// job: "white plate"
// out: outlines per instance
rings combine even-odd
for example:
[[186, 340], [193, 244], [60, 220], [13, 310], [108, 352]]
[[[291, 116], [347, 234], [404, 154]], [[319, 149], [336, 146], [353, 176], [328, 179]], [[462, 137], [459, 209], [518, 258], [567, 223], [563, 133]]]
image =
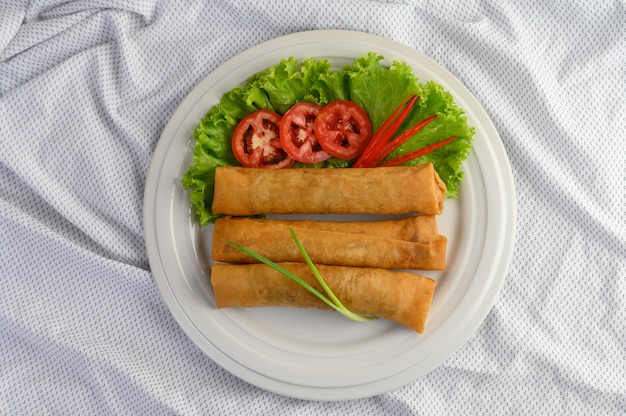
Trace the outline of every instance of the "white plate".
[[[508, 160], [496, 129], [482, 107], [466, 88], [445, 69], [415, 50], [390, 40], [359, 32], [329, 30], [304, 32], [278, 38], [256, 46], [229, 60], [201, 81], [183, 101], [165, 128], [153, 156], [147, 180], [144, 201], [145, 238], [150, 263], [156, 282], [169, 309], [187, 335], [213, 360], [236, 376], [264, 389], [288, 396], [313, 400], [343, 400], [371, 396], [400, 387], [425, 375], [448, 359], [478, 328], [493, 305], [507, 273], [513, 249], [516, 208], [513, 180]], [[399, 60], [408, 63], [422, 82], [435, 79], [454, 95], [457, 104], [465, 110], [469, 123], [476, 128], [474, 148], [464, 166], [465, 176], [458, 199], [447, 201], [439, 223], [440, 231], [449, 237], [447, 272], [424, 273], [436, 279], [438, 283], [424, 335], [381, 319], [371, 323], [354, 323], [333, 312], [284, 308], [234, 309], [216, 310], [209, 280], [212, 226], [199, 229], [186, 191], [181, 187], [181, 179], [192, 162], [193, 131], [201, 119], [220, 97], [253, 74], [277, 63], [283, 58], [326, 58], [339, 67], [370, 51], [385, 56], [383, 63]]]

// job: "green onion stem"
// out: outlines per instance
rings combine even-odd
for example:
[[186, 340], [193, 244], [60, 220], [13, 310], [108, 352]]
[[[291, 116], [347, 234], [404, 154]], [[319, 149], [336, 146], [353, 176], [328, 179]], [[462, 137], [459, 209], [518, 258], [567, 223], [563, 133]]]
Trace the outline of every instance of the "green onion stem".
[[313, 273], [328, 296], [328, 297], [323, 294], [308, 283], [293, 273], [281, 266], [261, 255], [245, 247], [233, 242], [229, 241], [227, 243], [286, 276], [300, 285], [321, 300], [330, 307], [344, 316], [353, 320], [362, 322], [375, 320], [375, 317], [362, 315], [355, 313], [347, 309], [338, 299], [327, 284], [313, 263], [298, 237], [290, 227], [289, 230], [305, 260], [305, 261]]
[[341, 311], [340, 312], [349, 318], [358, 321], [368, 321], [373, 319], [372, 317], [360, 315], [352, 312], [343, 305], [330, 288], [322, 277], [317, 268], [313, 263], [296, 234], [290, 227], [289, 230], [298, 248], [312, 272], [330, 299], [330, 301], [336, 305]]

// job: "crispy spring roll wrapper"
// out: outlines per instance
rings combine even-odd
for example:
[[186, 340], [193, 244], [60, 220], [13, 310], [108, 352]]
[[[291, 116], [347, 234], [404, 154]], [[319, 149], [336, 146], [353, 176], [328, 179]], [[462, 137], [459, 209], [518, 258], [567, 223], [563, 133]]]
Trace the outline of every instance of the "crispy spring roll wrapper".
[[309, 220], [301, 219], [297, 220], [279, 219], [270, 219], [231, 217], [224, 217], [217, 220], [218, 222], [227, 221], [241, 221], [243, 226], [255, 223], [280, 225], [281, 224], [291, 227], [295, 227], [326, 231], [330, 231], [346, 233], [376, 235], [394, 239], [415, 242], [422, 242], [426, 243], [431, 242], [433, 238], [438, 239], [438, 229], [435, 215], [419, 215], [404, 218], [362, 222], [358, 221], [327, 221]]
[[403, 166], [354, 169], [348, 168], [327, 169], [305, 168], [283, 169], [261, 169], [226, 166], [217, 168], [215, 172], [215, 183], [212, 210], [214, 214], [241, 216], [264, 214], [330, 214], [399, 214], [414, 213], [437, 215], [442, 213], [446, 190], [445, 186], [431, 163], [418, 166]]
[[255, 263], [255, 259], [229, 244], [229, 241], [239, 244], [275, 262], [299, 262], [304, 260], [289, 231], [289, 227], [295, 232], [314, 263], [321, 264], [360, 267], [370, 267], [400, 269], [444, 270], [446, 266], [446, 254], [447, 238], [442, 235], [432, 236], [428, 242], [411, 242], [378, 235], [360, 234], [321, 230], [292, 226], [270, 220], [263, 220], [244, 218], [231, 219], [223, 218], [215, 221], [212, 246], [212, 256], [215, 261], [234, 263]]
[[[330, 288], [345, 307], [353, 312], [370, 315], [390, 320], [413, 329], [419, 333], [423, 331], [432, 300], [436, 282], [428, 277], [406, 272], [396, 272], [383, 269], [317, 265], [318, 270]], [[238, 307], [256, 307], [279, 306], [302, 308], [330, 309], [327, 305], [294, 281], [264, 264], [239, 265], [225, 264], [215, 264], [212, 269], [211, 280], [214, 291], [217, 308]], [[284, 267], [306, 281], [322, 293], [325, 293], [307, 265], [303, 263], [279, 263]]]

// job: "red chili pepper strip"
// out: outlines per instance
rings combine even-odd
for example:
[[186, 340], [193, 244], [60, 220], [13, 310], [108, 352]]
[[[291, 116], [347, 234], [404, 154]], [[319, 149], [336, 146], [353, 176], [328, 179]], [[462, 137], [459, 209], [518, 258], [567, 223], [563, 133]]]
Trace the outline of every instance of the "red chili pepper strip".
[[370, 160], [372, 158], [382, 149], [395, 133], [414, 105], [418, 98], [416, 94], [406, 99], [385, 121], [373, 136], [368, 145], [361, 155], [353, 165], [352, 167], [369, 167], [373, 166]]
[[409, 99], [408, 97], [400, 106], [396, 108], [392, 114], [387, 118], [379, 128], [373, 135], [370, 140], [368, 144], [357, 160], [352, 166], [354, 168], [362, 167], [362, 165], [367, 158], [370, 157], [374, 147], [379, 143], [384, 133], [388, 128], [391, 123]]
[[379, 128], [374, 134], [370, 140], [370, 141], [360, 157], [355, 164], [360, 164], [360, 162], [370, 155], [373, 149], [381, 139], [384, 133], [388, 130], [389, 126], [392, 122], [398, 115], [402, 109], [412, 97], [409, 96], [401, 103], [383, 123]]
[[388, 161], [383, 162], [380, 166], [397, 166], [427, 154], [449, 143], [454, 140], [457, 136], [453, 136], [425, 147], [399, 156], [395, 158]]
[[373, 160], [395, 134], [401, 124], [405, 119], [418, 99], [418, 95], [413, 95], [403, 102], [386, 121], [381, 128], [381, 132], [376, 141], [365, 156], [361, 158], [361, 161], [358, 167], [373, 167], [374, 165]]
[[375, 166], [397, 148], [418, 132], [429, 123], [437, 117], [437, 113], [420, 122], [408, 129], [404, 131], [394, 139], [385, 146], [376, 156], [372, 161], [372, 166]]

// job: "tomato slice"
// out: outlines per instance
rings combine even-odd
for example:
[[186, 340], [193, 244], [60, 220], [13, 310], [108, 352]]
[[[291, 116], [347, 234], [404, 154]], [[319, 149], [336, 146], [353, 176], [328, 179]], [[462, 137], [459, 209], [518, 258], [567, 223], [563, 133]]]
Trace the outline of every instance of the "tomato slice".
[[330, 103], [320, 110], [315, 121], [314, 126], [315, 133], [320, 144], [325, 151], [331, 155], [345, 160], [354, 159], [362, 153], [371, 138], [372, 130], [370, 119], [365, 112], [358, 104], [348, 101], [335, 101]]
[[245, 167], [264, 168], [285, 168], [290, 166], [294, 163], [293, 159], [289, 157], [282, 147], [280, 142], [279, 131], [281, 116], [273, 111], [264, 110], [258, 110], [242, 119], [236, 127], [233, 135], [232, 144], [233, 154], [241, 165]]
[[300, 162], [312, 164], [321, 162], [328, 159], [332, 156], [325, 152], [319, 143], [314, 132], [314, 124], [316, 117], [322, 108], [321, 106], [314, 103], [306, 102], [301, 102], [294, 105], [283, 115], [280, 126], [280, 141], [283, 148], [288, 155], [293, 159]]

